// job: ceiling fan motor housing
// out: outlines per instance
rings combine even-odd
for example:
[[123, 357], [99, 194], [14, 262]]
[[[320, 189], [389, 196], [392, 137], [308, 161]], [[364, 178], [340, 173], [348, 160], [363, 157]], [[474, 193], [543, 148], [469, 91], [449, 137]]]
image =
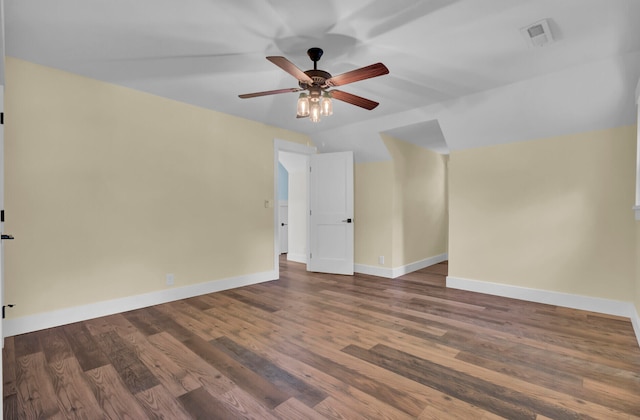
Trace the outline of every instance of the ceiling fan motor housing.
[[[326, 80], [330, 79], [332, 76], [331, 74], [325, 71], [321, 70], [308, 70], [303, 73], [308, 75], [313, 81], [313, 86], [323, 86]], [[310, 86], [305, 82], [301, 82], [300, 80], [299, 85], [302, 89], [306, 89]]]
[[308, 89], [311, 87], [321, 87], [325, 85], [325, 81], [331, 78], [331, 74], [325, 71], [317, 69], [317, 63], [323, 55], [323, 49], [316, 47], [312, 47], [307, 50], [307, 53], [310, 59], [314, 62], [314, 66], [313, 70], [308, 70], [303, 72], [313, 80], [313, 84], [311, 85], [303, 81], [299, 81], [299, 86], [304, 89]]

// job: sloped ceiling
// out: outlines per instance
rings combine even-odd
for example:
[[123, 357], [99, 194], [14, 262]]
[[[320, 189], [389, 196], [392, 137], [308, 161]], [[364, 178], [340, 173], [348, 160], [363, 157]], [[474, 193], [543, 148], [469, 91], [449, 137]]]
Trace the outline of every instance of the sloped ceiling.
[[[383, 133], [442, 152], [636, 123], [635, 89], [640, 76], [640, 0], [382, 0], [318, 1], [296, 0], [108, 0], [4, 0], [6, 55], [311, 135], [321, 151], [354, 150], [357, 161], [384, 160], [390, 158], [378, 134]], [[335, 100], [333, 115], [316, 124], [295, 117], [296, 93], [292, 93], [241, 100], [237, 94], [298, 86], [295, 79], [265, 59], [267, 55], [284, 55], [304, 71], [313, 67], [305, 51], [314, 45], [325, 49], [318, 67], [334, 75], [377, 62], [384, 62], [391, 74], [340, 87], [345, 91], [380, 102], [372, 112]], [[542, 19], [548, 19], [556, 42], [541, 48], [529, 48], [519, 29]]]

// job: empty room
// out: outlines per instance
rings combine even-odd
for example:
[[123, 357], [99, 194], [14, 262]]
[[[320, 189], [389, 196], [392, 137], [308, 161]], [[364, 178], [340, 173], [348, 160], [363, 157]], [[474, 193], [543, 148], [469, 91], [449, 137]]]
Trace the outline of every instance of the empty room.
[[640, 2], [633, 0], [361, 0], [347, 1], [272, 0], [94, 1], [0, 0], [0, 276], [3, 418], [10, 419], [608, 419], [640, 418], [640, 115]]

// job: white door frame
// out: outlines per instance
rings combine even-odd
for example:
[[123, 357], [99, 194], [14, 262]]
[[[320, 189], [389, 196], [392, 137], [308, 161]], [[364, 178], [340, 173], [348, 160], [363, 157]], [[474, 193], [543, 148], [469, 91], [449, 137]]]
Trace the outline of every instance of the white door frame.
[[279, 278], [279, 254], [280, 240], [279, 217], [279, 207], [277, 204], [279, 200], [278, 181], [278, 172], [279, 152], [282, 151], [300, 154], [303, 155], [311, 155], [317, 153], [317, 148], [279, 139], [274, 139], [274, 192], [273, 203], [275, 203], [274, 207], [274, 219], [273, 223], [274, 227], [274, 271], [277, 278]]

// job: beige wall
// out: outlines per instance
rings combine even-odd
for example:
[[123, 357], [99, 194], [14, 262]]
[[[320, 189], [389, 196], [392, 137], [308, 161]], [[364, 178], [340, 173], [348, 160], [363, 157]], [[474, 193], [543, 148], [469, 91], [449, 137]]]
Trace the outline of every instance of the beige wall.
[[[354, 166], [354, 187], [355, 201], [354, 232], [355, 240], [354, 259], [356, 264], [360, 264], [390, 268], [392, 260], [392, 206], [393, 184], [393, 165], [391, 161], [379, 162], [359, 163]], [[385, 256], [385, 265], [378, 264], [378, 256]]]
[[456, 152], [452, 153], [449, 167], [450, 185], [449, 276], [573, 294], [628, 301], [637, 293], [634, 286], [636, 253], [635, 223], [633, 215], [635, 170], [635, 126]]
[[636, 246], [635, 251], [636, 265], [635, 288], [635, 306], [638, 317], [640, 320], [640, 221], [636, 221]]
[[[382, 134], [382, 138], [391, 155], [392, 161], [361, 163], [355, 165], [355, 260], [356, 264], [393, 269], [447, 253], [447, 241], [448, 223], [446, 189], [447, 180], [446, 157], [426, 149]], [[384, 256], [385, 264], [379, 264], [379, 256]]]
[[308, 143], [307, 136], [47, 68], [8, 57], [6, 65], [6, 130], [5, 134], [6, 190], [6, 230], [17, 237], [6, 249], [6, 301], [17, 304], [10, 316], [21, 316], [165, 289], [165, 273], [173, 273], [178, 286], [273, 270], [274, 237], [273, 208], [265, 208], [264, 201], [274, 196], [273, 138]]
[[447, 195], [447, 157], [421, 147], [382, 134], [383, 140], [393, 159], [393, 192], [392, 229], [393, 267], [399, 267], [431, 257], [447, 253], [448, 222]]
[[[640, 221], [636, 221], [636, 246], [635, 251], [636, 265], [635, 288], [635, 304], [638, 320], [640, 320]], [[640, 150], [637, 149], [640, 147], [640, 104], [638, 107], [638, 124], [636, 127], [636, 140], [635, 144], [636, 148], [636, 205], [638, 204], [637, 200], [640, 198]], [[639, 80], [636, 92], [637, 99], [637, 103], [640, 102], [640, 82]], [[636, 334], [640, 344], [640, 335], [636, 330]]]

